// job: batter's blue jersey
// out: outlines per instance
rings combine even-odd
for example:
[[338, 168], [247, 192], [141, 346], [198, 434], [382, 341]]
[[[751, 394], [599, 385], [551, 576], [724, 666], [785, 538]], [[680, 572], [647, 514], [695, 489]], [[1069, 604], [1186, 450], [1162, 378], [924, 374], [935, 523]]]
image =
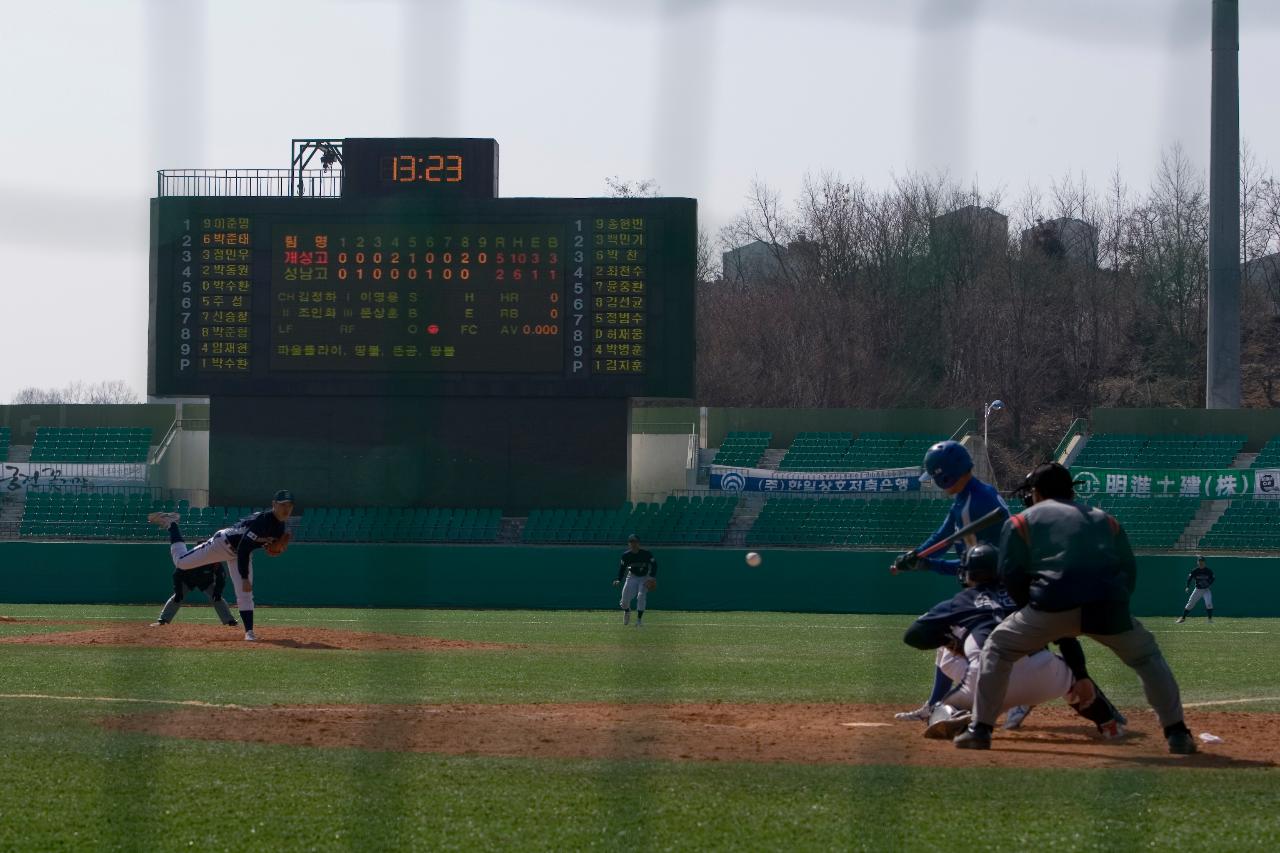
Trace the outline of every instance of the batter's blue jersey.
[[[920, 551], [948, 537], [958, 530], [998, 508], [1002, 509], [1005, 519], [1011, 514], [1006, 503], [996, 488], [973, 476], [956, 496], [945, 521], [933, 534], [914, 550]], [[957, 555], [961, 556], [971, 547], [981, 544], [990, 544], [998, 547], [1003, 523], [997, 522], [957, 543], [955, 547]], [[929, 570], [948, 575], [956, 575], [961, 563], [960, 559], [927, 558], [923, 562]]]

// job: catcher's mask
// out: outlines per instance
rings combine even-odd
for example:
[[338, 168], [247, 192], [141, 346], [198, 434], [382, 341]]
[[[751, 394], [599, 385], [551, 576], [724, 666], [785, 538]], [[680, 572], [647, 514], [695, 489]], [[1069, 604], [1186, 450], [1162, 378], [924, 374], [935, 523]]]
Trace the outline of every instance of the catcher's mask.
[[962, 586], [971, 583], [975, 585], [994, 582], [998, 576], [998, 551], [994, 546], [987, 544], [981, 544], [969, 549], [957, 573], [958, 579]]

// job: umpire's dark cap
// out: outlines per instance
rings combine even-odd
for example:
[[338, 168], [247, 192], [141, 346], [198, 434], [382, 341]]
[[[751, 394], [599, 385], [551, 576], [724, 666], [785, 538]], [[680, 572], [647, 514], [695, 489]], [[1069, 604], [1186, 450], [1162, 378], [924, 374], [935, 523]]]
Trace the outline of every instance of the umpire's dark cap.
[[1074, 494], [1075, 483], [1068, 468], [1056, 462], [1046, 462], [1037, 466], [1027, 475], [1023, 488], [1028, 491], [1035, 489], [1048, 499], [1070, 500]]
[[281, 489], [274, 494], [273, 502], [280, 503], [294, 503], [294, 498], [293, 493], [289, 490], [285, 489]]
[[638, 535], [633, 533], [628, 536], [627, 541], [630, 542], [640, 542]]

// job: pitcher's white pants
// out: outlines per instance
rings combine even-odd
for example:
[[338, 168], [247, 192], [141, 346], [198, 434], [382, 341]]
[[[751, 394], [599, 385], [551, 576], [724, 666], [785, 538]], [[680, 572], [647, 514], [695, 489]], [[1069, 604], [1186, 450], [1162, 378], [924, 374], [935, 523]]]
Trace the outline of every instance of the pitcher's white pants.
[[[192, 569], [213, 563], [226, 562], [228, 566], [228, 574], [236, 594], [237, 610], [254, 610], [253, 593], [243, 591], [243, 581], [238, 570], [236, 551], [229, 544], [223, 532], [219, 531], [212, 537], [193, 548], [188, 549], [185, 542], [171, 543], [171, 554], [175, 567], [179, 569]], [[253, 559], [251, 554], [249, 560], [249, 580], [252, 585], [253, 573]]]

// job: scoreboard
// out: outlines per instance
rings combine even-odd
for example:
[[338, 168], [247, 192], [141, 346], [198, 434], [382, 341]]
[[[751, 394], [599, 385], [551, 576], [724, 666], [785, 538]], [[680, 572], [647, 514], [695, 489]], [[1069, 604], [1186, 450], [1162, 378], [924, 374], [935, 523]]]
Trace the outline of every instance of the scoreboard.
[[156, 197], [151, 204], [149, 392], [154, 395], [693, 397], [696, 209], [693, 199], [496, 198], [497, 153], [472, 140], [347, 140], [343, 195], [336, 198], [209, 196]]

